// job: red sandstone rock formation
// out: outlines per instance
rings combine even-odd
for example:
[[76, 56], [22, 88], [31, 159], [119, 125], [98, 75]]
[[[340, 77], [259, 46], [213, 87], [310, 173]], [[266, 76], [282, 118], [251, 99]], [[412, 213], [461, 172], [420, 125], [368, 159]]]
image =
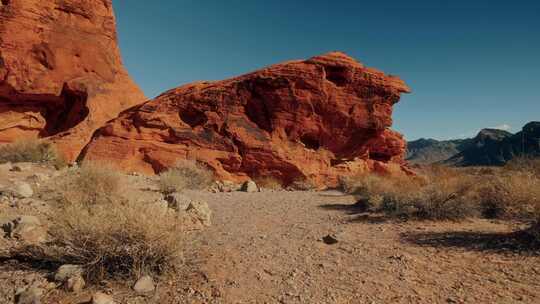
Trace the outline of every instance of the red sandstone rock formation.
[[106, 161], [117, 165], [127, 171], [137, 171], [145, 173], [156, 173], [174, 165], [178, 159], [194, 159], [206, 164], [215, 171], [217, 177], [223, 180], [242, 181], [251, 178], [272, 176], [281, 180], [286, 184], [298, 179], [306, 179], [317, 185], [336, 186], [338, 176], [371, 170], [386, 172], [402, 168], [406, 143], [401, 135], [388, 129], [392, 123], [392, 107], [409, 88], [400, 79], [366, 67], [344, 54], [335, 52], [302, 61], [293, 61], [276, 65], [239, 77], [224, 81], [194, 83], [171, 90], [151, 101], [126, 111], [98, 131], [83, 153], [85, 159]]
[[23, 0], [2, 0], [0, 4], [0, 143], [22, 138], [49, 137], [58, 144], [69, 160], [74, 160], [90, 139], [93, 132], [107, 121], [117, 116], [119, 112], [144, 101], [144, 95], [130, 78], [122, 64], [117, 44], [115, 24], [111, 0]]

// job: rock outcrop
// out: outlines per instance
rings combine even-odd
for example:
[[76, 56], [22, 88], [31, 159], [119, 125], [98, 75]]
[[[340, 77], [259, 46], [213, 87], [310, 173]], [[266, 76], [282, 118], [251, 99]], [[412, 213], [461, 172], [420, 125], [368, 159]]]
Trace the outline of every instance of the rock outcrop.
[[297, 180], [307, 180], [318, 186], [335, 186], [339, 176], [370, 170], [386, 172], [403, 170], [406, 143], [401, 135], [389, 129], [392, 123], [392, 107], [409, 89], [402, 80], [367, 67], [342, 53], [335, 52], [302, 61], [293, 61], [276, 65], [239, 77], [223, 81], [194, 83], [171, 90], [153, 100], [128, 110], [99, 130], [81, 155], [88, 160], [98, 160], [117, 165], [127, 171], [137, 171], [145, 173], [158, 173], [173, 165], [180, 159], [194, 159], [208, 165], [219, 179], [240, 182], [251, 178], [271, 176], [287, 184]]
[[501, 166], [516, 157], [520, 157], [533, 158], [540, 157], [540, 122], [533, 121], [526, 124], [521, 131], [515, 134], [502, 130], [485, 128], [481, 130], [474, 138], [439, 141], [432, 139], [422, 139], [414, 141], [408, 143], [407, 161], [412, 164], [441, 164], [455, 166]]
[[406, 159], [409, 164], [418, 165], [424, 165], [437, 163], [446, 160], [468, 148], [473, 140], [471, 139], [439, 140], [422, 138], [417, 140], [408, 142], [407, 145], [407, 155]]
[[122, 64], [117, 43], [114, 15], [111, 0], [65, 0], [43, 1], [34, 0], [16, 1], [8, 1], [0, 2], [0, 143], [23, 138], [50, 138], [56, 142], [69, 160], [74, 160], [89, 140], [93, 132], [107, 121], [117, 116], [119, 112], [144, 101], [144, 95], [128, 75]]
[[490, 129], [482, 129], [479, 133], [464, 150], [448, 159], [442, 162], [447, 165], [462, 166], [499, 166], [504, 164], [516, 157], [524, 157], [533, 158], [540, 157], [540, 122], [528, 122], [519, 133], [513, 134], [502, 130]]

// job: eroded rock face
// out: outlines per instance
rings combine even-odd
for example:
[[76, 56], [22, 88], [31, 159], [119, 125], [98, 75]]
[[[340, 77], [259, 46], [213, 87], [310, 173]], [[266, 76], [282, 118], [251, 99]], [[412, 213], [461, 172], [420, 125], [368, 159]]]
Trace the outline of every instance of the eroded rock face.
[[137, 171], [145, 173], [157, 173], [173, 165], [179, 159], [194, 159], [204, 163], [214, 170], [219, 180], [244, 181], [251, 178], [272, 176], [287, 184], [299, 179], [307, 180], [319, 186], [335, 186], [339, 176], [363, 171], [374, 170], [385, 172], [401, 170], [406, 145], [401, 135], [389, 129], [392, 123], [392, 107], [409, 88], [400, 79], [366, 67], [344, 54], [336, 52], [302, 61], [293, 61], [276, 65], [239, 77], [223, 81], [194, 83], [171, 90], [151, 101], [126, 111], [98, 131], [83, 153], [85, 159], [106, 161], [117, 165], [127, 171]]
[[122, 64], [117, 44], [115, 24], [111, 0], [52, 0], [48, 1], [27, 0], [23, 1], [1, 1], [0, 6], [0, 143], [22, 138], [49, 137], [58, 144], [69, 160], [74, 160], [90, 138], [94, 130], [101, 126], [107, 121], [117, 116], [119, 112], [144, 101], [144, 95], [128, 75]]

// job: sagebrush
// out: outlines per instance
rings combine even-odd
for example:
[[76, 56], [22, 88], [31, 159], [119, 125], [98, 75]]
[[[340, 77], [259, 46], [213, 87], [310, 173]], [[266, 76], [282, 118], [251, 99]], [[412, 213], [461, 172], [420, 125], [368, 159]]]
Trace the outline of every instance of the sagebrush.
[[121, 193], [127, 188], [124, 176], [107, 167], [94, 163], [87, 163], [78, 169], [71, 169], [63, 176], [59, 177], [59, 195], [57, 196], [58, 204], [53, 205], [51, 216], [54, 220], [49, 229], [50, 241], [41, 245], [16, 248], [14, 254], [45, 263], [58, 265], [65, 264], [76, 264], [84, 266], [86, 279], [91, 282], [98, 282], [104, 279], [135, 279], [144, 274], [157, 275], [164, 274], [172, 270], [178, 265], [182, 244], [184, 224], [174, 212], [168, 212], [168, 208], [154, 202], [130, 202]]
[[180, 192], [187, 189], [197, 190], [199, 189], [203, 189], [209, 186], [213, 180], [213, 174], [208, 169], [194, 161], [184, 160], [176, 163], [174, 167], [167, 170], [159, 175], [159, 184], [161, 192], [168, 193]]
[[175, 269], [179, 262], [182, 242], [182, 226], [177, 217], [152, 205], [139, 203], [113, 203], [106, 205], [96, 205], [72, 204], [59, 209], [54, 215], [55, 221], [49, 231], [52, 240], [44, 245], [24, 247], [18, 251], [18, 255], [27, 256], [42, 263], [67, 264], [76, 264], [84, 266], [86, 279], [91, 282], [98, 282], [104, 279], [135, 279], [144, 274], [161, 275]]
[[86, 162], [79, 168], [65, 175], [57, 187], [58, 189], [61, 203], [66, 204], [81, 204], [85, 205], [108, 204], [121, 199], [121, 194], [125, 187], [125, 181], [122, 175], [113, 169], [103, 164]]
[[267, 177], [260, 177], [254, 178], [254, 181], [260, 188], [272, 190], [279, 190], [283, 189], [283, 185], [281, 181], [280, 181], [276, 178], [269, 176], [265, 176]]
[[529, 167], [518, 170], [508, 168], [491, 170], [479, 169], [457, 169], [435, 166], [421, 171], [417, 177], [397, 176], [360, 175], [342, 179], [342, 186], [346, 192], [356, 195], [359, 201], [358, 205], [362, 207], [367, 211], [382, 212], [390, 216], [422, 219], [443, 220], [458, 220], [470, 217], [484, 217], [510, 219], [528, 221], [534, 223], [540, 218], [540, 178], [534, 172], [534, 168]]
[[20, 140], [13, 143], [1, 145], [0, 148], [0, 163], [5, 163], [9, 162], [16, 163], [21, 162], [44, 163], [49, 163], [60, 169], [66, 166], [67, 164], [62, 154], [58, 152], [55, 146], [51, 143], [34, 139], [27, 139], [23, 140]]

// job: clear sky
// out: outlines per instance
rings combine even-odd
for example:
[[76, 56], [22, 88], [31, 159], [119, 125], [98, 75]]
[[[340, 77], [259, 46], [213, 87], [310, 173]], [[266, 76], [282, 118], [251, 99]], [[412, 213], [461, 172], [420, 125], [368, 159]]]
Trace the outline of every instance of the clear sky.
[[294, 59], [301, 59], [335, 50], [344, 51], [367, 65], [401, 77], [414, 90], [412, 94], [405, 95], [395, 109], [394, 128], [404, 134], [409, 140], [424, 137], [442, 139], [471, 136], [483, 127], [501, 127], [516, 133], [527, 121], [540, 120], [540, 1], [526, 0], [456, 0], [452, 1], [430, 0], [393, 1], [325, 0], [163, 0], [152, 2], [140, 0], [115, 0], [114, 4], [117, 16], [120, 45], [126, 67], [148, 97], [153, 97], [164, 91], [183, 84], [199, 80], [218, 80], [242, 74], [272, 64]]

